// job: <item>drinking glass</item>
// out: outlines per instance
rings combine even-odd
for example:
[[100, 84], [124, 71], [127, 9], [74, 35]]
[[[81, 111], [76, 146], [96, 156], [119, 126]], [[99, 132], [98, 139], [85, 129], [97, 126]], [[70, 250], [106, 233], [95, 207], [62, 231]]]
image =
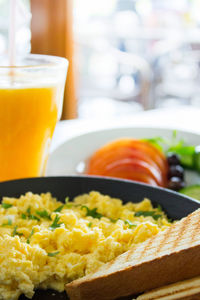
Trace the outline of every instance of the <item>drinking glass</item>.
[[65, 82], [67, 73], [68, 63], [66, 59], [60, 57], [41, 55], [34, 55], [30, 54], [22, 59], [18, 59], [15, 66], [8, 66], [6, 57], [0, 59], [0, 181], [29, 177], [44, 176], [51, 141], [55, 126], [61, 115]]

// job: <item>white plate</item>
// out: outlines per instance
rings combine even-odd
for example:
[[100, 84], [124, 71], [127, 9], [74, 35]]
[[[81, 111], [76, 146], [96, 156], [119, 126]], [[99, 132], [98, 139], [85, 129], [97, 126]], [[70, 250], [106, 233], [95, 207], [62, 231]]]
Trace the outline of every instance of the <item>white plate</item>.
[[[150, 138], [154, 137], [159, 136], [166, 138], [172, 138], [172, 129], [154, 128], [150, 128], [132, 127], [130, 128], [118, 128], [95, 131], [78, 136], [67, 141], [59, 147], [51, 154], [48, 162], [47, 171], [47, 176], [67, 175], [71, 175], [80, 174], [77, 169], [81, 169], [83, 162], [87, 160], [98, 148], [111, 141], [120, 138], [124, 137], [141, 138]], [[177, 130], [177, 137], [182, 138], [187, 142], [192, 145], [196, 145], [200, 144], [200, 135], [190, 132]], [[200, 176], [196, 172], [186, 171], [186, 180], [187, 184], [191, 184], [200, 183]]]

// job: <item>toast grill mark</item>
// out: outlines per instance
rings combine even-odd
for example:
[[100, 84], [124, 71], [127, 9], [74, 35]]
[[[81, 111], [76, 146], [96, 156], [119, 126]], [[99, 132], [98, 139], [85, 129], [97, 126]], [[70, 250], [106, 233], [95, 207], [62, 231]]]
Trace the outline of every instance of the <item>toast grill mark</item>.
[[[147, 244], [146, 245], [143, 249], [143, 251], [141, 251], [140, 256], [139, 255], [138, 260], [142, 260], [142, 259], [146, 252], [147, 251], [149, 250], [151, 246], [154, 241], [156, 236], [153, 236], [153, 237], [149, 239]], [[127, 255], [127, 261], [129, 259], [130, 255]]]
[[[183, 237], [184, 237], [188, 227], [192, 225], [196, 228], [190, 233], [190, 243], [194, 242], [196, 238], [196, 236], [195, 232], [200, 229], [200, 222], [196, 221], [194, 224], [191, 224], [194, 218], [188, 217], [179, 222], [181, 223], [180, 227], [177, 232], [175, 228], [174, 229], [175, 224], [168, 228], [163, 232], [150, 238], [143, 244], [144, 246], [141, 250], [137, 259], [138, 262], [142, 260], [143, 260], [144, 255], [145, 255], [151, 250], [153, 242], [155, 241], [158, 243], [154, 253], [153, 255], [157, 256], [161, 253], [162, 254], [163, 247], [165, 247], [167, 242], [170, 242], [171, 234], [175, 234], [176, 233], [177, 237], [171, 245], [170, 249], [172, 250], [177, 248]], [[132, 260], [132, 256], [133, 256], [135, 251], [136, 256], [138, 251], [141, 247], [139, 245], [139, 248], [135, 247], [137, 248], [128, 251], [127, 255], [123, 259], [124, 263], [130, 261], [128, 260]], [[113, 261], [110, 261], [106, 266], [106, 270], [110, 268], [113, 264]], [[164, 236], [160, 240], [160, 234]]]
[[161, 253], [162, 248], [165, 246], [165, 242], [170, 239], [170, 235], [172, 230], [173, 230], [173, 226], [172, 226], [168, 228], [163, 232], [163, 238], [159, 240], [158, 236], [156, 235], [153, 237], [149, 239], [147, 244], [143, 249], [139, 258], [140, 261], [143, 257], [148, 251], [155, 240], [157, 240], [159, 243], [155, 249], [154, 255], [158, 256], [160, 252]]
[[179, 244], [184, 234], [187, 229], [188, 225], [191, 223], [191, 219], [190, 218], [186, 218], [183, 220], [178, 232], [178, 236], [174, 241], [172, 245], [172, 249], [178, 248], [177, 247]]
[[200, 239], [200, 237], [197, 237], [197, 236], [196, 232], [200, 230], [200, 223], [198, 219], [197, 219], [194, 225], [195, 227], [194, 231], [191, 232], [191, 243], [193, 243], [198, 239]]
[[[96, 299], [112, 299], [113, 295], [117, 296], [117, 292], [120, 292], [120, 296], [123, 296], [127, 295], [127, 288], [131, 294], [143, 291], [158, 288], [167, 284], [176, 282], [191, 278], [194, 276], [200, 275], [200, 257], [199, 253], [200, 249], [200, 209], [199, 209], [187, 217], [149, 239], [139, 245], [135, 248], [126, 252], [105, 266], [100, 271], [73, 283], [67, 285], [67, 289], [72, 299], [93, 300], [88, 289], [91, 288], [93, 293], [98, 294]], [[152, 267], [153, 269], [154, 279], [150, 282], [146, 276], [146, 283], [144, 280], [145, 275], [138, 276], [139, 273], [136, 273], [137, 277], [137, 285], [133, 285], [134, 275], [134, 270], [140, 271], [140, 265], [142, 271], [142, 264], [148, 272], [152, 273]], [[185, 273], [181, 272], [177, 272], [173, 275], [174, 269], [179, 270], [180, 264], [183, 265], [185, 261]], [[157, 268], [161, 266], [165, 268], [165, 272], [160, 276]], [[120, 285], [122, 281], [127, 287], [126, 291], [124, 288], [124, 284], [120, 291]], [[116, 293], [114, 282], [118, 286], [119, 284], [119, 289]], [[104, 292], [106, 296], [102, 296], [102, 285], [104, 285]], [[104, 284], [105, 279], [108, 279], [108, 284]], [[195, 267], [191, 271], [191, 265]], [[173, 273], [172, 279], [169, 279]], [[76, 296], [78, 291], [79, 293], [78, 297]], [[72, 298], [74, 294], [76, 297]], [[133, 275], [133, 281], [131, 278]], [[133, 272], [128, 272], [130, 270]]]
[[161, 251], [163, 247], [164, 247], [166, 242], [170, 237], [171, 232], [173, 228], [172, 226], [168, 228], [167, 228], [165, 232], [165, 234], [163, 234], [163, 239], [160, 240], [160, 245], [159, 243], [158, 247], [155, 248], [155, 252], [154, 255], [158, 255]]
[[[182, 221], [178, 224], [180, 224], [178, 229], [176, 228], [176, 224], [173, 225], [161, 233], [161, 231], [159, 234], [152, 237], [134, 249], [128, 251], [126, 255], [120, 258], [120, 263], [125, 263], [132, 260], [132, 261], [135, 260], [136, 255], [137, 257], [137, 264], [141, 261], [143, 261], [144, 255], [149, 255], [152, 248], [153, 242], [157, 243], [157, 247], [153, 247], [155, 251], [150, 255], [157, 256], [162, 255], [163, 251], [162, 251], [164, 246], [165, 247], [167, 243], [172, 245], [169, 247], [168, 251], [170, 251], [175, 250], [179, 245], [186, 234], [188, 226], [193, 226], [194, 230], [193, 230], [189, 233], [189, 241], [187, 241], [191, 244], [194, 242], [197, 237], [195, 233], [195, 232], [200, 230], [200, 222], [195, 218], [189, 216], [186, 218], [182, 219]], [[109, 270], [110, 266], [112, 266], [114, 261], [112, 260], [105, 266], [105, 270]], [[176, 236], [175, 240], [173, 242], [169, 240], [175, 235]]]

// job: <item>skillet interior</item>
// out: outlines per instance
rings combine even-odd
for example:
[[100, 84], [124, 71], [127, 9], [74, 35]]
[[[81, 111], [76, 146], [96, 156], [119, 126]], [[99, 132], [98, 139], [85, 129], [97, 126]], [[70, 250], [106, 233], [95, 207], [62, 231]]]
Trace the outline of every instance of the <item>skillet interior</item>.
[[[175, 192], [174, 192], [160, 188], [155, 188], [144, 184], [136, 183], [135, 182], [101, 178], [71, 176], [73, 177], [52, 177], [34, 178], [10, 181], [0, 183], [0, 199], [5, 196], [17, 197], [29, 191], [34, 193], [51, 192], [54, 197], [63, 202], [66, 196], [70, 196], [70, 199], [80, 194], [86, 193], [92, 190], [95, 190], [113, 197], [117, 197], [123, 200], [125, 204], [127, 201], [137, 202], [141, 202], [145, 196], [150, 199], [154, 205], [160, 204], [169, 217], [173, 219], [180, 219], [186, 216], [193, 211], [200, 208], [200, 203], [196, 201]], [[47, 291], [36, 291], [33, 300], [63, 300], [67, 298], [65, 293], [59, 293], [49, 290]], [[21, 296], [19, 300], [29, 300], [25, 297]], [[125, 299], [133, 299], [131, 297]]]

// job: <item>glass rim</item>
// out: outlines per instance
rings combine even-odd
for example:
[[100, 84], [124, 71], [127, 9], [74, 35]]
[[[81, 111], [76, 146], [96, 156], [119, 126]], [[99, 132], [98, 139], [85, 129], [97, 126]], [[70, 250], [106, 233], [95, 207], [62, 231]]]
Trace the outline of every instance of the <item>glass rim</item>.
[[[31, 59], [36, 61], [38, 60], [38, 63], [34, 64], [20, 65], [12, 65], [14, 66], [6, 65], [0, 65], [0, 69], [35, 69], [53, 67], [68, 67], [69, 63], [68, 59], [59, 56], [40, 54], [27, 54], [21, 58], [24, 60], [25, 59]], [[45, 63], [40, 62], [39, 60], [42, 60], [43, 58], [44, 62]]]

